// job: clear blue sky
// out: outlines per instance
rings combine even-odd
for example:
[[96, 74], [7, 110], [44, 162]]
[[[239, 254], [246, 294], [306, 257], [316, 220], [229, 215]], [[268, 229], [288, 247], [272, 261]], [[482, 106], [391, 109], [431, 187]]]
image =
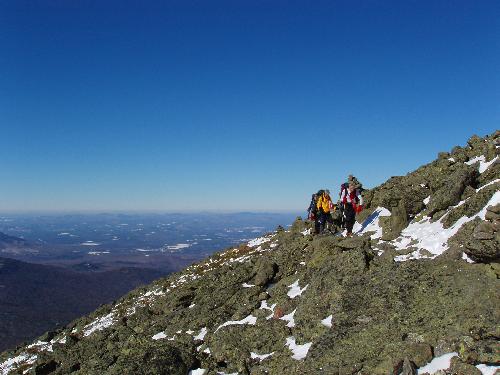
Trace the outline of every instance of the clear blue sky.
[[500, 127], [500, 1], [190, 1], [0, 1], [0, 211], [62, 210], [304, 210], [312, 192], [320, 188], [335, 190], [348, 173], [354, 173], [369, 188], [392, 176], [404, 174], [435, 158], [437, 152], [465, 143], [471, 134], [486, 135]]

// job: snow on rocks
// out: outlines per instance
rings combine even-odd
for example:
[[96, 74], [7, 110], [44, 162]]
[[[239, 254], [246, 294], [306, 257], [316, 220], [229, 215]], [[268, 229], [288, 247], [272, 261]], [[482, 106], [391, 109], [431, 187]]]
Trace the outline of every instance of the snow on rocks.
[[267, 320], [271, 319], [274, 315], [274, 311], [276, 307], [277, 304], [276, 303], [270, 306], [269, 307], [266, 300], [262, 300], [264, 301], [261, 301], [261, 306], [258, 308], [261, 309], [272, 311], [270, 315], [266, 317], [266, 321]]
[[84, 327], [84, 330], [83, 335], [86, 337], [97, 331], [100, 331], [105, 329], [109, 327], [114, 324], [115, 315], [112, 311], [111, 313], [97, 319], [93, 322]]
[[466, 261], [468, 263], [476, 263], [471, 259], [469, 258], [465, 252], [463, 252], [462, 255], [462, 259]]
[[[500, 191], [496, 191], [481, 211], [470, 217], [464, 216], [459, 219], [450, 228], [444, 228], [442, 222], [446, 215], [437, 221], [431, 222], [430, 217], [426, 217], [420, 221], [410, 223], [401, 233], [401, 236], [392, 242], [397, 250], [403, 250], [412, 242], [416, 242], [415, 246], [417, 250], [409, 254], [397, 256], [393, 259], [397, 261], [404, 261], [412, 259], [429, 258], [434, 258], [448, 249], [448, 240], [457, 233], [462, 226], [478, 217], [484, 220], [486, 213], [486, 208], [500, 203]], [[421, 250], [426, 250], [432, 254], [431, 256], [426, 256], [421, 253]]]
[[229, 321], [224, 323], [217, 328], [215, 332], [224, 327], [232, 325], [246, 325], [244, 324], [254, 325], [256, 324], [257, 318], [252, 315], [248, 315], [247, 317], [241, 320], [237, 321]]
[[197, 368], [199, 369], [190, 370], [188, 374], [189, 375], [202, 375], [206, 374], [207, 370], [205, 369]]
[[161, 333], [158, 333], [153, 336], [152, 337], [153, 340], [158, 340], [166, 338], [168, 336], [163, 332], [159, 332]]
[[288, 296], [293, 299], [294, 298], [301, 295], [308, 287], [308, 285], [307, 284], [304, 288], [300, 288], [299, 285], [299, 279], [297, 279], [293, 284], [289, 285], [290, 290], [287, 293]]
[[267, 242], [270, 242], [272, 237], [274, 237], [274, 234], [273, 236], [263, 237], [259, 237], [252, 240], [247, 243], [247, 246], [252, 247], [256, 247], [261, 245]]
[[321, 319], [321, 324], [329, 328], [333, 327], [332, 326], [332, 315], [329, 315], [329, 316], [322, 320]]
[[488, 162], [486, 162], [486, 159], [484, 155], [480, 155], [472, 159], [467, 162], [465, 162], [465, 164], [470, 165], [472, 165], [478, 162], [479, 162], [479, 173], [483, 173], [494, 163], [498, 160], [498, 156], [497, 156]]
[[302, 235], [307, 236], [305, 235], [310, 235], [312, 233], [312, 229], [310, 228], [308, 229], [307, 229], [301, 232]]
[[296, 344], [295, 337], [291, 336], [286, 339], [286, 343], [285, 346], [287, 346], [292, 352], [293, 353], [292, 358], [296, 360], [301, 360], [305, 358], [312, 344], [312, 342], [307, 343], [302, 345]]
[[433, 358], [431, 362], [420, 368], [418, 368], [418, 374], [422, 374], [427, 373], [431, 374], [431, 375], [440, 370], [444, 370], [449, 368], [451, 364], [451, 359], [459, 354], [453, 351], [452, 353], [448, 353], [438, 357]]
[[198, 335], [194, 336], [193, 339], [195, 340], [199, 340], [203, 341], [208, 331], [206, 327], [203, 327]]
[[30, 349], [30, 352], [37, 351], [35, 352], [40, 352], [45, 351], [52, 352], [53, 350], [53, 345], [56, 344], [65, 344], [66, 342], [66, 336], [62, 336], [62, 337], [52, 339], [50, 342], [42, 341], [38, 341], [27, 346], [27, 349]]
[[25, 353], [23, 353], [13, 358], [10, 358], [0, 364], [0, 375], [6, 375], [22, 366], [26, 366], [31, 365], [36, 361], [37, 357], [36, 355], [32, 355]]
[[476, 192], [478, 192], [487, 187], [493, 184], [500, 182], [500, 179], [496, 179], [494, 180], [489, 182], [482, 186], [477, 189], [476, 188]]
[[273, 355], [275, 353], [273, 352], [266, 354], [260, 354], [262, 355], [252, 352], [250, 354], [252, 359], [256, 359], [260, 361], [264, 360], [269, 357]]
[[369, 232], [376, 232], [370, 236], [373, 239], [377, 239], [382, 237], [382, 229], [379, 224], [380, 217], [392, 216], [389, 210], [383, 207], [377, 207], [372, 214], [370, 214], [366, 220], [362, 224], [356, 223], [355, 228], [353, 228], [354, 232], [358, 234], [361, 234]]
[[249, 284], [245, 282], [245, 283], [242, 284], [243, 289], [244, 288], [248, 288], [255, 287], [255, 285], [253, 284]]
[[429, 204], [431, 196], [430, 195], [424, 199], [423, 202], [426, 206]]
[[287, 325], [287, 327], [291, 328], [296, 326], [295, 325], [294, 316], [296, 312], [296, 309], [290, 313], [280, 318], [280, 320], [283, 320], [288, 322]]
[[497, 371], [500, 370], [500, 366], [491, 366], [484, 364], [483, 364], [476, 365], [476, 367], [480, 372], [481, 370], [482, 375], [493, 375], [497, 374]]

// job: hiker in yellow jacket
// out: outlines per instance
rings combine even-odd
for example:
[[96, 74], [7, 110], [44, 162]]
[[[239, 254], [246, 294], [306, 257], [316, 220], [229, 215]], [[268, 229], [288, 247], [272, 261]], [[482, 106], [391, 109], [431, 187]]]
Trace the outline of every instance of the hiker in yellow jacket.
[[327, 223], [333, 223], [332, 217], [330, 213], [334, 206], [330, 197], [329, 190], [325, 190], [319, 198], [317, 202], [317, 211], [319, 218], [319, 233], [323, 233]]

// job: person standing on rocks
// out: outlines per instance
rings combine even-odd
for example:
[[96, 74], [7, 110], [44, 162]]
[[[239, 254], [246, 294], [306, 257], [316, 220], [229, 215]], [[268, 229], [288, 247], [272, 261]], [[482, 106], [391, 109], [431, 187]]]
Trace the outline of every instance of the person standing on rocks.
[[349, 184], [353, 184], [355, 188], [359, 190], [360, 193], [363, 190], [362, 185], [359, 181], [354, 175], [350, 174], [348, 177], [347, 182], [341, 184], [339, 195], [339, 202], [338, 206], [340, 210], [341, 216], [341, 221], [340, 225], [341, 229], [346, 227], [345, 218], [345, 211], [342, 198], [342, 194], [348, 190]]
[[319, 217], [319, 234], [323, 233], [327, 223], [334, 223], [331, 216], [330, 211], [333, 206], [333, 204], [330, 197], [329, 190], [325, 190], [318, 200], [317, 205], [317, 213]]
[[307, 210], [308, 214], [308, 218], [310, 221], [314, 221], [316, 217], [317, 209], [316, 205], [317, 203], [317, 195], [316, 193], [312, 194], [312, 195], [310, 204]]
[[360, 212], [362, 208], [363, 203], [363, 199], [361, 195], [360, 191], [352, 181], [346, 189], [341, 189], [341, 195], [340, 200], [343, 206], [345, 227], [347, 231], [346, 236], [351, 237], [352, 235], [352, 231], [355, 221], [355, 217], [356, 213]]

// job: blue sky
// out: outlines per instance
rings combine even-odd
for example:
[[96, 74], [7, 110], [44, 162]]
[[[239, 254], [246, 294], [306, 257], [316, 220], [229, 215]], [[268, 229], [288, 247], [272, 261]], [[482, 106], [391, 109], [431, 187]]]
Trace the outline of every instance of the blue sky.
[[310, 193], [321, 188], [335, 189], [350, 172], [370, 188], [392, 176], [404, 174], [435, 158], [437, 152], [464, 144], [471, 134], [486, 135], [500, 127], [500, 3], [496, 1], [309, 1], [81, 1], [74, 2], [56, 1], [0, 1], [0, 173], [0, 211], [75, 211], [289, 210], [306, 209]]

